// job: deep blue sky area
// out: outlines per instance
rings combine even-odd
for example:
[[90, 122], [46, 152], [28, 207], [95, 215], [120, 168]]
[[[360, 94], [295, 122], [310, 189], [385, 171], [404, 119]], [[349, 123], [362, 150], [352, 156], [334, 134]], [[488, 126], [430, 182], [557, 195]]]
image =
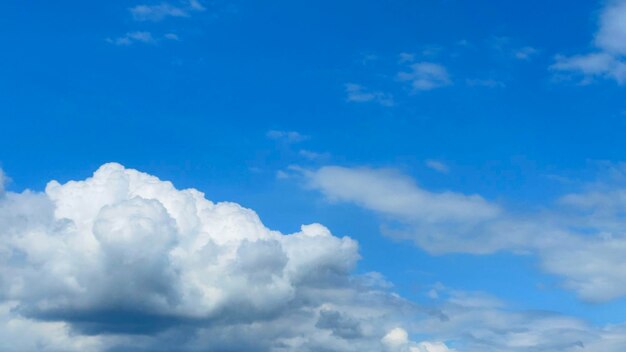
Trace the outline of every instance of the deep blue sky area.
[[416, 302], [428, 302], [427, 292], [438, 283], [459, 291], [483, 292], [511, 304], [511, 309], [556, 312], [580, 318], [595, 326], [622, 323], [626, 306], [623, 296], [592, 303], [564, 284], [563, 276], [542, 267], [541, 254], [504, 249], [488, 253], [433, 253], [414, 241], [385, 235], [384, 225], [407, 220], [358, 201], [333, 201], [298, 175], [299, 170], [316, 170], [331, 165], [357, 169], [393, 169], [411, 179], [415, 186], [436, 194], [447, 192], [480, 196], [508, 211], [511, 217], [550, 213], [562, 195], [584, 191], [611, 177], [606, 174], [626, 158], [626, 105], [624, 81], [605, 67], [593, 72], [558, 66], [558, 61], [602, 51], [622, 63], [624, 52], [608, 50], [595, 42], [608, 2], [460, 0], [280, 1], [215, 0], [203, 2], [203, 10], [188, 10], [187, 15], [138, 20], [129, 9], [142, 4], [155, 5], [163, 2], [125, 1], [6, 1], [0, 7], [0, 168], [9, 176], [8, 191], [43, 190], [49, 180], [67, 181], [88, 178], [101, 164], [114, 161], [173, 182], [177, 188], [197, 188], [213, 201], [235, 201], [256, 211], [267, 227], [286, 233], [298, 232], [300, 224], [322, 222], [337, 236], [349, 236], [359, 241], [361, 258], [356, 273], [381, 272], [401, 295]]

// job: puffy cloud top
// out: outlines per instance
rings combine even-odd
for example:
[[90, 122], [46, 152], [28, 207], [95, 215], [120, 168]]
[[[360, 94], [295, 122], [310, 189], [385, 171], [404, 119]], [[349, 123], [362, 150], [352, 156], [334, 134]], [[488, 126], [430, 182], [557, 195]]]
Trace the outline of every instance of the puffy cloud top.
[[[43, 192], [8, 193], [0, 201], [0, 299], [9, 322], [29, 321], [52, 325], [57, 329], [98, 336], [127, 336], [131, 334], [159, 334], [186, 326], [199, 335], [193, 341], [207, 349], [200, 340], [214, 334], [215, 349], [224, 350], [257, 340], [256, 350], [315, 350], [314, 346], [346, 351], [370, 345], [370, 341], [378, 341], [388, 320], [377, 321], [407, 302], [367, 285], [350, 274], [359, 258], [357, 243], [351, 239], [334, 237], [327, 228], [319, 224], [304, 225], [299, 232], [287, 235], [266, 228], [255, 212], [234, 203], [213, 203], [195, 189], [177, 190], [171, 183], [115, 163], [102, 165], [89, 179], [64, 183], [51, 181]], [[281, 320], [290, 322], [281, 332], [265, 330], [255, 324], [272, 321], [275, 330]], [[77, 340], [68, 338], [73, 345], [64, 344], [59, 350], [72, 349]], [[110, 338], [102, 346], [111, 346]]]
[[[72, 320], [91, 320], [98, 328], [107, 329], [102, 312], [113, 308], [119, 314], [136, 316], [156, 315], [182, 319], [211, 319], [229, 309], [247, 307], [240, 319], [284, 308], [293, 297], [296, 286], [324, 279], [319, 272], [344, 274], [349, 272], [358, 258], [356, 242], [348, 238], [335, 238], [324, 226], [317, 224], [303, 226], [301, 232], [286, 236], [266, 228], [254, 212], [233, 203], [212, 203], [196, 190], [176, 190], [170, 183], [134, 170], [128, 170], [118, 164], [103, 165], [90, 179], [62, 185], [55, 181], [49, 182], [44, 196], [53, 210], [49, 228], [32, 227], [13, 235], [10, 251], [21, 250], [24, 254], [23, 259], [7, 271], [5, 294], [17, 298], [29, 297], [20, 307], [32, 316], [52, 316]], [[39, 270], [32, 270], [34, 265], [42, 265]]]

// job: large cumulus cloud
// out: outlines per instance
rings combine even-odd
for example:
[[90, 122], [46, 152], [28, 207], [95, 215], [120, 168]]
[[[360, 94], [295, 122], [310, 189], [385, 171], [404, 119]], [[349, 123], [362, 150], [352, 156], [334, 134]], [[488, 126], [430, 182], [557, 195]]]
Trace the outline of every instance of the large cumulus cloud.
[[[176, 342], [178, 349], [286, 351], [324, 351], [380, 350], [380, 338], [407, 316], [417, 312], [413, 305], [351, 273], [359, 257], [357, 243], [350, 238], [333, 236], [327, 228], [318, 224], [304, 225], [298, 233], [284, 235], [265, 227], [255, 212], [233, 203], [212, 203], [195, 189], [177, 190], [170, 182], [112, 163], [101, 167], [89, 179], [65, 183], [50, 182], [43, 193], [27, 191], [21, 193], [3, 192], [0, 197], [0, 298], [4, 305], [0, 311], [6, 323], [1, 332], [9, 331], [8, 325], [24, 324], [25, 341], [38, 341], [38, 348], [63, 350], [82, 349], [88, 342], [91, 349], [170, 349], [163, 341]], [[55, 339], [38, 331], [52, 331]]]

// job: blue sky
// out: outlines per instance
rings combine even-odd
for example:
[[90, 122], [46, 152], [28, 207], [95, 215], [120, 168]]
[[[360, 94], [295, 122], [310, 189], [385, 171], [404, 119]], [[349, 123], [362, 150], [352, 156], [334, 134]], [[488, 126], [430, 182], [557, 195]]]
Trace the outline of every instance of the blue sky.
[[[232, 201], [257, 212], [266, 227], [288, 234], [298, 232], [301, 224], [322, 223], [337, 237], [348, 236], [359, 243], [360, 260], [351, 275], [381, 274], [392, 286], [385, 288], [421, 308], [448, 310], [469, 294], [500, 301], [503, 312], [549, 312], [583, 324], [596, 339], [578, 337], [590, 350], [617, 351], [626, 347], [626, 340], [608, 343], [611, 325], [623, 330], [626, 297], [623, 257], [626, 166], [626, 108], [623, 85], [626, 81], [626, 2], [620, 0], [579, 2], [563, 1], [484, 2], [384, 0], [360, 1], [127, 1], [123, 2], [37, 1], [28, 4], [5, 0], [0, 17], [0, 120], [0, 167], [7, 176], [6, 193], [24, 195], [25, 188], [42, 195], [50, 179], [63, 183], [89, 178], [101, 165], [112, 161], [174, 183], [177, 189], [197, 188], [211, 201]], [[448, 350], [469, 351], [482, 347], [464, 340], [469, 327], [460, 325], [441, 334], [407, 326], [410, 351], [447, 351], [421, 340], [447, 344]], [[493, 341], [493, 351], [565, 350], [580, 340], [511, 345]], [[133, 342], [102, 342], [105, 350], [133, 346]], [[70, 319], [58, 318], [72, 329], [80, 331]], [[400, 336], [389, 333], [383, 345]]]

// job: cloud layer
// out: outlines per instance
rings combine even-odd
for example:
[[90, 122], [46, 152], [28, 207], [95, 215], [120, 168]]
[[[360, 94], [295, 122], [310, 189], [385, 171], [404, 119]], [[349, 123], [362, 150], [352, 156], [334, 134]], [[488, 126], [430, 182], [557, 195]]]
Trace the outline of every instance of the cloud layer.
[[610, 183], [594, 183], [581, 192], [565, 195], [545, 210], [522, 214], [514, 213], [478, 195], [469, 195], [453, 192], [432, 192], [418, 186], [411, 178], [396, 171], [386, 169], [354, 168], [328, 166], [312, 171], [304, 171], [308, 186], [320, 191], [331, 201], [350, 202], [383, 215], [389, 222], [383, 229], [388, 235], [413, 241], [419, 246], [432, 253], [440, 254], [453, 252], [460, 253], [485, 254], [501, 251], [517, 253], [534, 253], [539, 257], [543, 270], [561, 276], [565, 287], [574, 291], [583, 299], [596, 302], [612, 300], [626, 295], [626, 260], [622, 254], [626, 248], [626, 223], [623, 216], [626, 211], [626, 189], [623, 185], [624, 171], [618, 166], [615, 171], [618, 177]]
[[[4, 351], [172, 351], [269, 351], [476, 352], [579, 351], [582, 345], [589, 352], [621, 352], [626, 344], [623, 325], [597, 328], [577, 319], [548, 312], [517, 312], [486, 294], [454, 291], [438, 283], [431, 291], [432, 303], [421, 307], [390, 291], [391, 286], [378, 274], [354, 275], [352, 271], [359, 257], [356, 241], [334, 236], [320, 224], [304, 225], [298, 233], [286, 235], [267, 229], [253, 211], [232, 203], [212, 203], [195, 189], [177, 190], [171, 183], [117, 164], [105, 164], [86, 180], [63, 183], [51, 181], [44, 192], [0, 193], [0, 349]], [[484, 222], [502, 216], [502, 210], [482, 198], [454, 193], [442, 195], [419, 189], [409, 178], [387, 170], [329, 168], [319, 174], [344, 182], [365, 173], [357, 185], [372, 192], [360, 200], [365, 207], [380, 206], [379, 211], [392, 215], [399, 210], [374, 182], [381, 177], [392, 178], [382, 185], [406, 192], [405, 206], [431, 202], [435, 209], [420, 213], [398, 212], [407, 219], [438, 224], [446, 212], [453, 214], [454, 221], [464, 223], [474, 218]], [[592, 207], [608, 203], [620, 205], [602, 193], [566, 196], [562, 201]], [[354, 188], [340, 194], [337, 200], [347, 200]], [[332, 180], [322, 178], [317, 185], [329, 186]], [[458, 210], [460, 206], [471, 208], [471, 212]]]

